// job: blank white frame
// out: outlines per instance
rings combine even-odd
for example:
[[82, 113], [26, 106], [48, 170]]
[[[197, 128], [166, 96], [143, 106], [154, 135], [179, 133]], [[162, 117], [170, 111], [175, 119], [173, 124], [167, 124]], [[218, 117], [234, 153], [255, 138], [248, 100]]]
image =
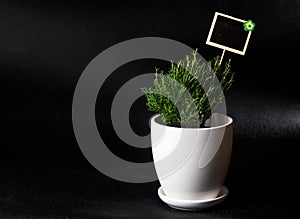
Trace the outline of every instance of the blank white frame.
[[215, 14], [213, 20], [208, 36], [206, 43], [207, 44], [221, 49], [225, 50], [242, 55], [245, 55], [246, 50], [248, 45], [251, 34], [252, 31], [247, 31], [249, 32], [244, 46], [243, 50], [239, 50], [229, 47], [216, 43], [211, 41], [211, 38], [218, 16], [222, 16], [228, 18], [242, 23], [243, 24], [247, 21], [224, 14], [223, 13], [215, 12]]

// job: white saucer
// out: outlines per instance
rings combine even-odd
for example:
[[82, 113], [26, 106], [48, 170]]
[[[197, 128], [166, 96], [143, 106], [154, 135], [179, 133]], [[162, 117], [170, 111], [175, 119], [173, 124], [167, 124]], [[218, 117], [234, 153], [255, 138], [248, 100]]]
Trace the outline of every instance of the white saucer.
[[158, 190], [158, 194], [161, 200], [170, 206], [170, 207], [181, 210], [185, 210], [192, 211], [204, 209], [211, 207], [218, 204], [224, 200], [228, 194], [228, 189], [224, 186], [222, 186], [222, 187], [219, 194], [216, 198], [210, 199], [193, 200], [179, 199], [174, 198], [166, 196], [161, 186]]

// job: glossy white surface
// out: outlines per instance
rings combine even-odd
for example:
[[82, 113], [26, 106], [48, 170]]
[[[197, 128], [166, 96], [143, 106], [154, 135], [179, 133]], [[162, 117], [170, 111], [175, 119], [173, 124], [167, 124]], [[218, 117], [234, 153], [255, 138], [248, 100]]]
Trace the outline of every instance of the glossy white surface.
[[195, 199], [191, 200], [183, 199], [178, 199], [166, 196], [161, 186], [158, 190], [158, 195], [162, 201], [169, 205], [171, 207], [179, 210], [183, 210], [192, 211], [204, 209], [214, 206], [220, 203], [227, 197], [228, 193], [228, 189], [224, 186], [222, 186], [220, 192], [216, 198], [208, 199], [198, 199], [200, 200]]
[[218, 195], [226, 177], [231, 157], [233, 129], [232, 119], [225, 115], [219, 114], [215, 114], [212, 120], [210, 128], [179, 128], [162, 125], [159, 121], [159, 117], [156, 116], [151, 119], [151, 137], [153, 158], [156, 172], [161, 185], [165, 194], [169, 197], [173, 197], [181, 200], [185, 199], [192, 200], [197, 200], [201, 199], [205, 200], [214, 198]]

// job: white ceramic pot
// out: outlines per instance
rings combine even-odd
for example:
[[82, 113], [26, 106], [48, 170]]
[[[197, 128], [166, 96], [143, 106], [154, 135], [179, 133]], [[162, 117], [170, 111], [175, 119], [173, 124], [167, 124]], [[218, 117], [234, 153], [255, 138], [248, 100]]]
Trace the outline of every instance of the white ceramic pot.
[[151, 136], [152, 150], [155, 167], [162, 188], [166, 196], [178, 199], [196, 200], [216, 198], [218, 195], [226, 177], [231, 157], [233, 134], [233, 120], [229, 116], [221, 114], [214, 114], [211, 119], [211, 126], [208, 128], [178, 128], [163, 125], [158, 114], [151, 118]]

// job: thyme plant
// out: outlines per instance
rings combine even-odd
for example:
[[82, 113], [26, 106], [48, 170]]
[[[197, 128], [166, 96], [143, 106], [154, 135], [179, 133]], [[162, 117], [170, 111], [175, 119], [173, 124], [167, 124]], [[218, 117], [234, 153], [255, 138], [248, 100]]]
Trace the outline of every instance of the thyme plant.
[[[199, 127], [204, 127], [206, 120], [211, 117], [211, 110], [223, 101], [221, 93], [213, 95], [213, 99], [209, 102], [208, 97], [209, 93], [215, 91], [216, 86], [213, 82], [211, 73], [203, 61], [197, 58], [197, 50], [194, 50], [191, 55], [187, 55], [185, 59], [181, 60], [176, 64], [171, 61], [171, 65], [167, 71], [157, 68], [155, 70], [156, 74], [152, 87], [142, 88], [142, 91], [146, 97], [148, 110], [160, 114], [163, 122], [168, 126], [194, 128]], [[219, 81], [223, 91], [227, 91], [231, 86], [233, 82], [234, 73], [231, 69], [231, 60], [226, 61], [224, 65], [219, 65], [220, 61], [220, 56], [216, 56], [211, 60], [208, 63]], [[205, 92], [199, 81], [207, 88]], [[196, 110], [190, 110], [193, 106]], [[185, 95], [188, 91], [189, 95]]]

